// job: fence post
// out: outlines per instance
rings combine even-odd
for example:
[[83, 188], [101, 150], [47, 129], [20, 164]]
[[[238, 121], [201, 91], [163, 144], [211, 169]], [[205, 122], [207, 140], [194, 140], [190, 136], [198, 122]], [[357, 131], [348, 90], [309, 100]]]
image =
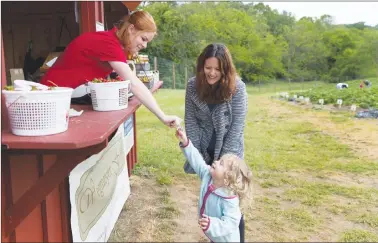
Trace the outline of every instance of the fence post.
[[258, 87], [259, 85], [259, 94], [260, 92], [260, 79], [258, 80], [259, 84]]
[[157, 71], [158, 69], [158, 63], [156, 55], [154, 58], [154, 71]]
[[175, 63], [173, 63], [172, 66], [172, 77], [173, 85], [173, 89], [175, 89], [175, 82], [176, 84], [175, 75]]
[[186, 90], [188, 78], [187, 67], [185, 64], [185, 81], [184, 79], [185, 84], [185, 88]]

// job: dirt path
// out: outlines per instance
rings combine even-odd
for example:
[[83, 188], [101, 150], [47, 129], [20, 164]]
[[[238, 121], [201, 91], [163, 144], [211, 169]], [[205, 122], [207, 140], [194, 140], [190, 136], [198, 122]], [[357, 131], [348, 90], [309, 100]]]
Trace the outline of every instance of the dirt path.
[[[171, 186], [169, 190], [170, 190], [171, 196], [180, 212], [179, 216], [175, 220], [177, 227], [172, 239], [173, 242], [209, 242], [202, 232], [202, 230], [198, 227], [197, 218], [197, 210], [199, 190], [200, 184], [198, 178], [194, 178], [184, 184], [179, 184]], [[190, 184], [190, 187], [186, 186]]]
[[109, 242], [151, 242], [159, 240], [164, 241], [159, 233], [158, 229], [161, 222], [156, 215], [158, 214], [161, 203], [160, 196], [163, 190], [156, 182], [154, 179], [132, 175], [130, 178], [131, 193], [119, 217], [108, 241]]
[[[154, 179], [133, 175], [130, 177], [131, 193], [121, 213], [108, 242], [155, 242], [159, 241], [178, 242], [208, 242], [208, 240], [203, 234], [197, 223], [197, 207], [200, 182], [195, 176], [184, 183], [178, 183], [168, 187], [157, 185]], [[180, 212], [169, 219], [160, 219], [157, 215], [161, 214], [162, 204], [161, 195], [167, 189], [170, 200], [173, 202], [174, 208]], [[171, 235], [166, 235], [164, 224], [168, 222], [173, 229]], [[143, 203], [143, 207], [139, 206]]]

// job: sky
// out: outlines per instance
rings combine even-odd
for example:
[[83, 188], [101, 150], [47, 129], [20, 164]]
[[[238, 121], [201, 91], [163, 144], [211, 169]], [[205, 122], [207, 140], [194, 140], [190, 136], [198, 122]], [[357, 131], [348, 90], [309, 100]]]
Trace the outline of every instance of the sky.
[[271, 2], [263, 1], [264, 4], [269, 6], [274, 9], [277, 9], [280, 13], [284, 10], [291, 13], [298, 19], [305, 16], [310, 17], [319, 17], [325, 14], [331, 15], [333, 18], [333, 24], [350, 24], [358, 22], [363, 22], [367, 25], [373, 26], [378, 25], [378, 2]]

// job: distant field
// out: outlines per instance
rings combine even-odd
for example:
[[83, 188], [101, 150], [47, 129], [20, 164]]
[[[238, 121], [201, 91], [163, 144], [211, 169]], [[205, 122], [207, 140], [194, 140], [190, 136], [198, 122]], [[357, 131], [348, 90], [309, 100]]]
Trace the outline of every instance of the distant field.
[[264, 84], [257, 86], [247, 85], [247, 93], [255, 95], [269, 93], [274, 94], [282, 92], [289, 92], [291, 97], [294, 95], [307, 97], [311, 98], [311, 102], [317, 104], [320, 99], [324, 99], [324, 104], [336, 104], [338, 99], [342, 99], [344, 105], [349, 105], [355, 104], [359, 107], [364, 108], [378, 108], [378, 78], [369, 78], [373, 85], [370, 89], [365, 87], [362, 89], [359, 87], [361, 80], [353, 80], [345, 82], [349, 85], [349, 89], [337, 90], [335, 83], [325, 83], [320, 81], [292, 83], [277, 81], [272, 83]]
[[[330, 91], [336, 89], [336, 83], [327, 83], [320, 81], [298, 82], [293, 82], [289, 83], [288, 81], [273, 81], [265, 84], [255, 85], [248, 85], [247, 91], [251, 94], [275, 93], [277, 92], [302, 91], [308, 90], [312, 88], [322, 88], [327, 89], [328, 87]], [[357, 80], [353, 80], [344, 82], [348, 84], [350, 89], [359, 88], [360, 81], [364, 79]], [[378, 78], [368, 78], [369, 81], [372, 81], [374, 87], [378, 87]]]
[[316, 87], [321, 86], [332, 86], [329, 84], [321, 81], [299, 82], [292, 82], [290, 83], [286, 81], [276, 81], [274, 82], [258, 85], [247, 85], [247, 92], [250, 94], [257, 94], [272, 93], [288, 91], [301, 90], [305, 90]]
[[327, 86], [327, 85], [311, 88], [305, 91], [291, 92], [296, 94], [299, 96], [309, 97], [313, 103], [317, 103], [320, 99], [324, 99], [324, 104], [336, 104], [338, 99], [341, 99], [343, 104], [349, 106], [355, 103], [358, 107], [365, 108], [378, 108], [378, 79], [377, 78], [368, 80], [372, 82], [372, 87], [368, 88], [367, 87], [361, 88], [359, 87], [361, 80], [356, 80], [348, 82], [349, 88], [340, 90], [336, 89], [335, 86], [331, 87]]

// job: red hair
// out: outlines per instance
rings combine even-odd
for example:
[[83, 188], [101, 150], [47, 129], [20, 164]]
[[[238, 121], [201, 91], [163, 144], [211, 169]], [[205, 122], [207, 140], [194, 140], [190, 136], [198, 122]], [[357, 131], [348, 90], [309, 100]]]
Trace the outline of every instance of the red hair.
[[148, 12], [141, 10], [134, 12], [130, 15], [125, 16], [122, 21], [116, 33], [117, 36], [120, 41], [125, 48], [126, 50], [127, 48], [126, 47], [131, 44], [130, 43], [128, 31], [129, 26], [132, 25], [139, 31], [150, 32], [157, 32], [157, 28], [155, 22], [153, 18]]

